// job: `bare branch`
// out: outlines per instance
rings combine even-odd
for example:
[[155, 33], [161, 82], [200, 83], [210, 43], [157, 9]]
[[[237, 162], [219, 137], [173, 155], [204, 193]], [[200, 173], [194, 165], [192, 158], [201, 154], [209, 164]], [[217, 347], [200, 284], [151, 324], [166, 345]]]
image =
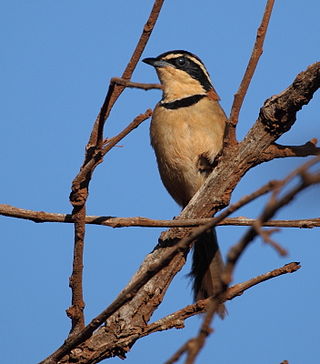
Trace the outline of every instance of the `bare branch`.
[[[280, 190], [273, 194], [260, 216], [259, 219], [262, 222], [266, 221], [273, 217], [278, 210], [292, 201], [297, 194], [302, 190], [313, 184], [317, 184], [320, 183], [320, 173], [315, 173], [313, 174], [306, 171], [312, 163], [319, 162], [320, 157], [317, 157], [312, 160], [297, 168], [301, 177], [301, 181], [282, 196], [278, 197]], [[224, 278], [225, 283], [228, 284], [232, 279], [232, 274], [236, 263], [244, 251], [257, 234], [257, 231], [255, 227], [251, 227], [243, 237], [240, 242], [231, 248], [227, 256], [227, 261], [225, 269]], [[295, 176], [295, 172], [288, 176]], [[285, 179], [289, 182], [290, 178]]]
[[257, 232], [262, 238], [265, 243], [270, 245], [271, 246], [277, 251], [280, 256], [287, 256], [288, 254], [287, 250], [282, 247], [282, 246], [272, 239], [271, 238], [271, 234], [272, 234], [279, 231], [279, 229], [262, 229], [262, 227], [260, 223], [260, 219], [257, 219], [253, 225]]
[[[211, 334], [212, 330], [210, 326], [213, 318], [217, 311], [219, 306], [225, 299], [225, 294], [230, 283], [231, 282], [236, 263], [249, 244], [255, 238], [258, 233], [256, 227], [252, 226], [248, 231], [240, 241], [240, 242], [230, 249], [227, 256], [227, 261], [222, 276], [224, 283], [224, 287], [222, 287], [220, 292], [214, 297], [210, 297], [205, 317], [198, 334], [195, 338], [190, 339], [187, 343], [188, 350], [187, 355], [186, 364], [192, 364], [204, 345], [207, 337]], [[302, 190], [315, 183], [320, 183], [320, 174], [307, 172], [311, 162], [309, 161], [302, 166], [298, 168], [301, 178], [301, 182], [282, 196], [276, 199], [283, 185], [275, 189], [267, 205], [264, 209], [260, 217], [261, 222], [269, 220], [279, 209], [286, 205]], [[314, 163], [319, 161], [320, 158], [314, 158]], [[290, 177], [296, 174], [298, 172], [290, 173]], [[290, 178], [286, 178], [286, 182], [290, 180]]]
[[[92, 173], [97, 165], [102, 162], [102, 159], [104, 155], [130, 132], [141, 124], [141, 123], [152, 115], [152, 110], [149, 109], [143, 114], [138, 115], [124, 130], [107, 142], [107, 144], [96, 154], [94, 154], [92, 159], [81, 168], [81, 173], [87, 176], [84, 185], [78, 185], [79, 189], [73, 194], [70, 197], [74, 207], [72, 215], [72, 219], [75, 225], [75, 241], [74, 246], [73, 269], [69, 284], [72, 290], [72, 306], [66, 310], [67, 314], [72, 320], [72, 324], [71, 333], [78, 332], [84, 328], [84, 318], [83, 311], [85, 306], [83, 298], [82, 286], [83, 258], [86, 211], [85, 204], [88, 194], [88, 188]], [[75, 186], [75, 181], [78, 177], [77, 176], [72, 185]], [[79, 202], [79, 194], [81, 192], [81, 198]], [[76, 201], [74, 200], [75, 196], [78, 196]]]
[[[216, 226], [228, 226], [232, 225], [237, 226], [251, 226], [255, 223], [256, 219], [244, 217], [243, 216], [239, 217], [225, 218], [222, 221], [218, 222], [216, 218], [183, 219], [173, 220], [161, 220], [142, 217], [124, 217], [102, 216], [85, 216], [85, 223], [88, 224], [105, 226], [114, 228], [133, 227], [151, 227], [155, 228], [172, 227], [193, 227], [203, 225], [210, 223], [217, 222]], [[0, 204], [0, 215], [15, 218], [29, 220], [38, 223], [52, 222], [59, 223], [74, 223], [74, 221], [71, 214], [52, 213], [19, 208], [5, 204]], [[269, 227], [295, 228], [308, 229], [320, 227], [320, 218], [310, 218], [306, 219], [282, 220], [272, 220], [262, 223], [262, 226]]]
[[102, 149], [101, 154], [103, 157], [109, 151], [120, 141], [133, 130], [139, 126], [142, 122], [149, 118], [152, 114], [152, 110], [148, 108], [144, 114], [141, 114], [136, 117], [127, 127], [116, 136], [111, 139], [113, 140], [106, 140]]
[[[189, 236], [182, 239], [173, 246], [167, 246], [164, 250], [161, 246], [152, 253], [147, 256], [144, 263], [128, 285], [119, 295], [115, 301], [88, 324], [81, 332], [68, 338], [62, 346], [53, 354], [56, 358], [60, 358], [72, 350], [76, 346], [81, 347], [81, 355], [88, 351], [88, 355], [95, 343], [104, 340], [109, 344], [102, 349], [96, 348], [95, 355], [99, 355], [100, 358], [105, 358], [114, 355], [112, 347], [114, 341], [109, 342], [107, 338], [109, 335], [113, 335], [111, 328], [117, 317], [121, 317], [121, 310], [124, 309], [127, 313], [125, 303], [130, 301], [132, 309], [137, 302], [137, 313], [141, 316], [141, 297], [146, 293], [139, 289], [148, 282], [148, 286], [153, 285], [151, 281], [156, 280], [156, 285], [163, 295], [166, 288], [172, 279], [174, 275], [171, 271], [173, 264], [177, 270], [176, 264], [183, 265], [181, 261], [189, 247], [191, 243], [203, 227], [195, 229]], [[125, 335], [123, 331], [126, 343], [121, 352], [119, 342], [117, 342], [118, 355], [123, 356], [132, 341], [132, 334]], [[141, 324], [148, 322], [148, 317], [154, 310], [155, 303], [151, 300], [147, 301], [152, 307], [151, 311], [144, 309]], [[215, 311], [215, 305], [225, 299], [225, 292], [223, 292], [216, 297], [212, 298], [211, 310], [213, 315]], [[98, 330], [92, 335], [95, 330], [106, 320], [109, 328], [108, 333], [104, 330]], [[309, 176], [308, 181], [306, 180], [301, 188], [305, 188], [308, 184], [318, 182]], [[155, 296], [158, 305], [161, 301], [161, 297]], [[280, 183], [273, 183], [273, 188], [277, 188]], [[277, 203], [277, 209], [283, 206]], [[229, 207], [228, 212], [233, 211], [232, 207]], [[163, 269], [169, 265], [171, 269]], [[301, 190], [298, 189], [293, 192], [297, 193]], [[71, 353], [70, 361], [73, 361]], [[116, 317], [112, 315], [117, 312]], [[156, 274], [161, 271], [161, 275]], [[210, 315], [206, 321], [210, 320]], [[85, 344], [80, 344], [85, 340]], [[166, 282], [162, 282], [165, 278]], [[86, 348], [92, 348], [87, 350]]]
[[[93, 173], [97, 165], [102, 162], [103, 155], [109, 150], [107, 146], [104, 150], [102, 149], [104, 124], [114, 104], [123, 91], [126, 86], [111, 83], [108, 90], [106, 97], [99, 113], [94, 123], [90, 137], [86, 147], [86, 151], [83, 163], [79, 172], [72, 182], [72, 191], [70, 195], [70, 201], [73, 207], [72, 213], [74, 222], [74, 252], [73, 269], [70, 281], [70, 286], [72, 290], [72, 305], [67, 311], [68, 316], [72, 319], [72, 325], [70, 335], [76, 334], [84, 328], [84, 318], [83, 311], [85, 306], [82, 291], [83, 257], [85, 229], [86, 201], [88, 196], [89, 184]], [[150, 36], [160, 12], [164, 0], [155, 0], [152, 10], [135, 49], [129, 62], [122, 76], [123, 79], [130, 79]]]
[[[185, 254], [186, 249], [188, 250], [189, 246], [196, 237], [213, 225], [212, 223], [196, 228], [191, 234], [180, 241], [172, 247], [166, 249], [160, 259], [153, 259], [143, 265], [143, 270], [137, 273], [137, 275], [120, 294], [115, 301], [95, 318], [84, 328], [80, 332], [69, 337], [65, 342], [55, 353], [50, 356], [47, 360], [59, 360], [72, 349], [91, 336], [94, 331], [114, 313], [117, 311], [126, 303], [137, 297], [137, 293], [141, 287], [145, 284], [161, 270], [169, 264], [173, 262], [173, 258], [178, 254]], [[246, 203], [277, 187], [279, 182], [270, 182], [253, 193], [243, 198], [238, 202], [227, 209], [217, 218], [217, 221], [221, 220], [226, 216], [242, 206]], [[47, 364], [45, 360], [42, 364]], [[144, 321], [147, 319], [145, 316]]]
[[[116, 85], [111, 82], [104, 102], [102, 106], [99, 114], [96, 119], [90, 138], [89, 142], [87, 146], [87, 153], [91, 154], [90, 153], [91, 147], [96, 148], [101, 144], [103, 137], [102, 135], [104, 123], [109, 115], [112, 108], [114, 104], [125, 88], [127, 86], [121, 85]], [[143, 29], [142, 33], [134, 51], [121, 77], [121, 78], [129, 81], [149, 39], [153, 30], [161, 10], [164, 0], [155, 0], [151, 11], [148, 19]]]
[[[189, 305], [147, 326], [144, 331], [144, 335], [174, 328], [180, 329], [184, 327], [184, 321], [189, 318], [197, 314], [206, 312], [210, 298], [198, 301], [195, 304]], [[227, 289], [225, 296], [225, 301], [234, 299], [234, 298], [242, 295], [247, 290], [256, 285], [276, 277], [286, 274], [295, 272], [301, 268], [300, 263], [292, 262], [280, 268], [275, 269], [271, 271], [253, 278], [247, 281], [235, 285]], [[187, 342], [165, 363], [173, 363], [179, 359], [184, 352], [188, 351], [189, 346]]]
[[229, 122], [227, 126], [227, 142], [232, 143], [236, 142], [235, 132], [235, 128], [237, 124], [241, 107], [243, 103], [244, 99], [258, 63], [259, 59], [263, 52], [263, 46], [268, 27], [269, 21], [271, 16], [274, 3], [274, 0], [268, 0], [265, 8], [263, 17], [260, 25], [257, 31], [256, 39], [249, 62], [239, 88], [237, 92], [234, 96], [233, 104], [231, 110]]
[[276, 158], [293, 157], [303, 157], [320, 154], [320, 148], [316, 146], [317, 142], [316, 138], [311, 139], [311, 140], [300, 146], [286, 146], [275, 143], [271, 144], [265, 151], [264, 150], [257, 160], [257, 163], [261, 163], [266, 162], [272, 160]]
[[75, 221], [74, 224], [74, 244], [73, 265], [72, 274], [69, 280], [69, 285], [72, 291], [72, 296], [71, 305], [66, 311], [66, 312], [72, 323], [70, 333], [70, 335], [74, 334], [80, 331], [84, 328], [85, 322], [83, 310], [84, 310], [85, 305], [83, 297], [83, 257], [84, 245], [85, 225], [84, 221], [85, 217], [85, 208], [79, 209], [74, 209], [73, 217]]
[[[202, 186], [179, 216], [181, 218], [210, 217], [229, 204], [232, 192], [245, 173], [253, 167], [259, 162], [259, 156], [284, 133], [289, 130], [295, 120], [297, 111], [310, 101], [315, 91], [320, 87], [320, 61], [308, 67], [306, 71], [300, 73], [289, 87], [278, 95], [274, 96], [266, 101], [260, 112], [259, 118], [249, 132], [243, 141], [236, 145], [227, 147], [223, 151], [222, 155], [213, 171]], [[177, 231], [170, 230], [165, 237], [173, 240]]]
[[122, 78], [113, 77], [110, 82], [112, 84], [116, 84], [131, 88], [137, 88], [145, 90], [156, 89], [162, 89], [162, 86], [159, 84], [151, 84], [132, 82]]
[[[245, 173], [257, 164], [277, 158], [292, 156], [305, 156], [319, 154], [314, 139], [302, 146], [281, 146], [274, 142], [293, 125], [298, 110], [310, 101], [314, 93], [320, 86], [320, 62], [311, 66], [297, 77], [292, 85], [282, 93], [267, 100], [256, 123], [241, 143], [236, 142], [235, 131], [243, 102], [263, 49], [263, 44], [275, 0], [268, 0], [249, 63], [238, 91], [235, 95], [225, 140], [225, 149], [217, 161], [217, 166], [207, 181], [177, 219], [170, 221], [162, 221], [143, 218], [117, 218], [106, 216], [86, 216], [86, 205], [90, 181], [95, 169], [106, 154], [126, 135], [152, 114], [151, 109], [136, 117], [128, 127], [111, 139], [104, 139], [104, 126], [113, 106], [126, 87], [145, 89], [160, 89], [161, 85], [130, 82], [131, 77], [158, 18], [164, 0], [155, 0], [152, 10], [134, 52], [121, 78], [112, 78], [102, 107], [94, 123], [80, 171], [73, 180], [70, 201], [73, 207], [73, 214], [53, 214], [13, 208], [7, 205], [0, 205], [0, 214], [33, 220], [37, 222], [54, 221], [73, 223], [75, 231], [73, 269], [70, 284], [72, 291], [72, 306], [66, 311], [72, 320], [71, 333], [62, 346], [41, 364], [86, 363], [95, 363], [109, 357], [116, 356], [123, 358], [136, 340], [151, 333], [175, 327], [182, 327], [186, 318], [206, 310], [207, 314], [198, 336], [188, 341], [168, 363], [177, 361], [183, 353], [188, 352], [187, 364], [192, 364], [211, 331], [210, 324], [220, 303], [239, 295], [252, 286], [279, 275], [295, 271], [300, 268], [299, 263], [293, 263], [228, 289], [237, 261], [245, 249], [258, 233], [281, 252], [282, 248], [270, 239], [271, 230], [265, 232], [261, 226], [288, 226], [309, 227], [320, 226], [320, 219], [285, 221], [267, 221], [283, 206], [291, 201], [301, 190], [320, 181], [320, 174], [310, 173], [306, 164], [282, 181], [272, 182], [228, 207], [217, 218], [210, 218], [229, 204], [232, 191]], [[165, 226], [176, 227], [162, 235], [162, 239], [152, 252], [146, 257], [141, 267], [126, 287], [113, 302], [86, 326], [83, 313], [84, 307], [82, 288], [83, 254], [86, 223], [116, 227], [125, 226]], [[152, 324], [147, 325], [153, 312], [161, 302], [172, 279], [183, 265], [191, 245], [196, 237], [214, 225], [231, 224], [252, 225], [241, 241], [229, 251], [227, 264], [223, 277], [226, 285], [216, 296], [186, 307]], [[258, 219], [226, 218], [232, 213], [251, 201], [271, 191], [273, 193], [268, 204]], [[288, 192], [283, 192], [282, 186], [297, 174], [301, 179], [300, 183]]]
[[226, 300], [230, 300], [237, 296], [241, 295], [248, 289], [260, 283], [281, 275], [294, 272], [301, 268], [300, 262], [292, 262], [287, 264], [280, 268], [275, 269], [267, 273], [258, 276], [245, 282], [237, 284], [229, 288], [226, 293]]

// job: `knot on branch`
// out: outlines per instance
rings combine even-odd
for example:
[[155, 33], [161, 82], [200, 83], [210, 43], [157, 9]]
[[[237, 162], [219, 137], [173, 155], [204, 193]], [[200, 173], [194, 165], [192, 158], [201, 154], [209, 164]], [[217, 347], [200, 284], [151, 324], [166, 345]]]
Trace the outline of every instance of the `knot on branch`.
[[86, 188], [76, 188], [78, 189], [73, 188], [71, 193], [70, 194], [69, 198], [71, 203], [74, 208], [76, 207], [80, 207], [84, 205], [88, 196], [88, 189]]
[[154, 250], [160, 249], [163, 248], [171, 247], [175, 245], [179, 242], [179, 239], [177, 238], [171, 238], [166, 236], [167, 234], [167, 232], [163, 232], [158, 240], [158, 244], [155, 246]]
[[277, 101], [273, 103], [273, 98], [271, 98], [266, 101], [264, 105], [260, 110], [259, 119], [264, 126], [265, 131], [274, 136], [278, 137], [289, 130], [296, 120], [296, 115], [297, 109], [290, 108], [288, 104], [286, 105], [287, 109], [284, 109], [282, 105], [279, 105]]
[[295, 121], [296, 119], [296, 113], [311, 100], [315, 91], [320, 88], [320, 61], [308, 67], [306, 71], [301, 72], [295, 79], [291, 86], [290, 86], [280, 94], [272, 97], [268, 99], [260, 110], [259, 119], [264, 126], [266, 131], [276, 137], [278, 137], [289, 130]]
[[143, 29], [145, 33], [151, 33], [151, 32], [153, 29], [154, 24], [151, 23], [153, 22], [148, 21], [145, 25]]

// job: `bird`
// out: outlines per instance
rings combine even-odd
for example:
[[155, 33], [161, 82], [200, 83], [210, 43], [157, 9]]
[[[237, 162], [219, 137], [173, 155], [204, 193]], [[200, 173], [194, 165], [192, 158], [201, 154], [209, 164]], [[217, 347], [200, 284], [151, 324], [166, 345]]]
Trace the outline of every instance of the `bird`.
[[[203, 184], [214, 167], [216, 158], [222, 150], [226, 122], [227, 118], [219, 102], [219, 97], [213, 86], [208, 71], [199, 57], [192, 53], [184, 50], [173, 50], [161, 54], [154, 58], [144, 58], [143, 62], [154, 67], [161, 83], [163, 92], [162, 99], [155, 105], [150, 126], [150, 134], [151, 144], [155, 153], [161, 179], [165, 187], [174, 200], [183, 208], [184, 208]], [[201, 235], [193, 245], [193, 260], [190, 274], [193, 278], [193, 292], [195, 301], [213, 296], [221, 290], [222, 284], [221, 274], [224, 267], [216, 236], [215, 230], [212, 229]], [[220, 304], [218, 312], [222, 318], [225, 312], [224, 304]]]

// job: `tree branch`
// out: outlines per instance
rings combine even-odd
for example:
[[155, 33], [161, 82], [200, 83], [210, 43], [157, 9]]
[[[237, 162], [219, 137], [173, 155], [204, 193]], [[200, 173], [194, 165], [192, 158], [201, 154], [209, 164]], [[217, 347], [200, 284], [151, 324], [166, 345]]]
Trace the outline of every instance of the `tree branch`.
[[[147, 326], [146, 330], [146, 334], [148, 334], [173, 328], [179, 329], [184, 327], [184, 321], [188, 318], [200, 313], [205, 313], [211, 298], [203, 300], [201, 300], [192, 305], [190, 305], [167, 316]], [[281, 275], [295, 272], [301, 268], [300, 263], [296, 262], [292, 262], [280, 268], [278, 268], [264, 274], [260, 275], [245, 282], [237, 284], [229, 288], [226, 292], [224, 301], [230, 300], [243, 294], [247, 290], [256, 285]], [[197, 343], [193, 339], [183, 345], [165, 364], [171, 364], [175, 362], [186, 352], [193, 349], [191, 347]]]
[[[98, 164], [102, 162], [103, 156], [109, 148], [102, 149], [103, 139], [103, 131], [105, 122], [114, 104], [125, 88], [125, 86], [117, 84], [111, 82], [106, 97], [99, 113], [94, 123], [93, 127], [86, 149], [84, 160], [79, 172], [72, 182], [72, 190], [70, 196], [70, 201], [73, 207], [72, 213], [74, 222], [74, 250], [73, 269], [70, 281], [70, 286], [72, 290], [72, 305], [67, 311], [68, 316], [71, 318], [72, 322], [71, 334], [77, 333], [84, 328], [84, 318], [83, 311], [85, 306], [82, 291], [83, 257], [85, 229], [86, 201], [88, 196], [89, 184], [93, 173]], [[135, 49], [127, 66], [123, 73], [122, 78], [128, 80], [130, 79], [150, 36], [160, 12], [164, 0], [155, 0], [152, 10]]]
[[[197, 336], [191, 339], [181, 347], [187, 348], [187, 357], [185, 363], [188, 364], [192, 364], [204, 345], [207, 338], [212, 332], [210, 325], [217, 311], [219, 306], [225, 299], [225, 294], [232, 279], [236, 264], [238, 260], [248, 246], [258, 234], [257, 223], [256, 226], [251, 227], [239, 242], [229, 250], [225, 267], [222, 274], [222, 278], [224, 285], [215, 297], [210, 297], [205, 317]], [[317, 157], [298, 168], [285, 179], [286, 183], [282, 184], [278, 184], [265, 208], [260, 216], [259, 220], [262, 222], [266, 221], [273, 217], [276, 212], [291, 201], [299, 192], [311, 185], [314, 184], [320, 183], [320, 173], [312, 173], [307, 170], [311, 165], [320, 162], [320, 157]], [[277, 199], [282, 189], [290, 182], [292, 178], [299, 174], [301, 178], [301, 182], [296, 186], [291, 189], [282, 196]]]
[[[91, 347], [97, 342], [105, 341], [107, 349], [104, 346], [103, 350], [96, 348], [95, 355], [99, 355], [100, 358], [105, 358], [111, 355], [114, 356], [112, 341], [109, 336], [113, 336], [112, 330], [107, 333], [103, 330], [99, 330], [91, 337], [94, 331], [109, 318], [108, 327], [118, 328], [118, 319], [122, 320], [123, 318], [120, 313], [122, 308], [126, 311], [125, 303], [130, 302], [132, 309], [137, 304], [138, 312], [131, 312], [138, 317], [138, 327], [145, 326], [145, 324], [151, 316], [156, 306], [160, 304], [163, 296], [174, 275], [169, 271], [167, 272], [163, 270], [168, 264], [180, 261], [180, 268], [182, 267], [181, 256], [184, 256], [194, 238], [215, 224], [210, 223], [194, 230], [190, 236], [186, 237], [173, 246], [163, 250], [160, 245], [155, 251], [161, 252], [161, 257], [155, 259], [153, 254], [147, 256], [142, 266], [124, 290], [119, 295], [114, 302], [95, 318], [85, 327], [79, 332], [69, 337], [60, 348], [41, 364], [51, 364], [50, 360], [59, 360], [76, 346], [87, 340], [83, 349], [82, 356], [85, 351], [91, 355]], [[268, 183], [251, 194], [244, 197], [224, 211], [216, 220], [216, 222], [222, 219], [247, 203], [278, 186], [279, 181]], [[139, 291], [141, 287], [151, 280], [156, 281], [158, 287], [165, 284], [161, 293], [161, 297], [156, 297], [156, 303], [149, 299], [145, 301], [147, 309], [142, 310], [141, 307], [140, 295], [145, 293]], [[126, 349], [122, 348], [121, 351], [118, 343], [118, 356], [125, 356]], [[161, 270], [170, 274], [167, 276], [155, 276]], [[131, 317], [131, 323], [128, 327], [132, 328], [134, 321]], [[116, 317], [112, 316], [117, 310], [118, 315]], [[69, 357], [65, 360], [69, 361]]]
[[[255, 223], [256, 219], [241, 216], [239, 217], [225, 218], [218, 223], [216, 218], [183, 219], [165, 220], [154, 219], [143, 217], [124, 217], [102, 216], [85, 216], [85, 223], [88, 224], [105, 226], [114, 228], [133, 227], [151, 227], [155, 228], [172, 227], [194, 227], [215, 222], [217, 226], [251, 226]], [[5, 204], [0, 204], [0, 215], [15, 218], [29, 220], [38, 223], [44, 223], [48, 222], [55, 223], [75, 223], [71, 214], [52, 213], [19, 208]], [[272, 220], [262, 223], [262, 226], [269, 227], [296, 228], [309, 229], [317, 227], [320, 227], [320, 218], [309, 218], [307, 219], [281, 220]]]
[[[109, 149], [108, 145], [103, 151], [103, 131], [105, 122], [114, 104], [123, 91], [126, 86], [111, 83], [108, 90], [106, 97], [99, 113], [94, 123], [90, 137], [86, 147], [86, 151], [84, 161], [79, 172], [72, 182], [72, 190], [70, 196], [70, 201], [73, 207], [72, 215], [74, 222], [74, 227], [75, 231], [74, 238], [74, 252], [73, 269], [70, 281], [70, 286], [72, 290], [72, 306], [66, 311], [72, 322], [72, 326], [69, 338], [77, 336], [80, 331], [84, 329], [84, 314], [83, 316], [84, 303], [82, 289], [83, 261], [84, 238], [85, 232], [86, 201], [88, 196], [89, 184], [93, 173], [97, 165], [102, 162], [102, 157]], [[160, 12], [164, 0], [155, 0], [154, 4], [139, 40], [130, 60], [122, 76], [123, 79], [130, 79], [150, 36]], [[44, 361], [47, 363], [54, 363], [57, 359], [57, 352]]]
[[[132, 346], [137, 337], [131, 333], [135, 333], [135, 326], [140, 333], [141, 328], [145, 326], [154, 310], [161, 302], [165, 292], [175, 274], [176, 266], [178, 263], [180, 269], [183, 265], [186, 252], [189, 248], [189, 246], [198, 234], [201, 234], [204, 227], [199, 227], [193, 231], [190, 235], [181, 240], [173, 246], [165, 246], [160, 245], [150, 254], [145, 259], [145, 261], [126, 288], [122, 291], [114, 302], [100, 314], [95, 318], [78, 334], [68, 338], [62, 346], [53, 354], [55, 358], [61, 359], [59, 363], [68, 363], [78, 360], [79, 363], [88, 363], [92, 358], [92, 353], [101, 360], [108, 357], [116, 355], [124, 358], [128, 348]], [[278, 188], [279, 182], [265, 185], [251, 195], [251, 199], [255, 196], [261, 195], [262, 191], [266, 191], [268, 185]], [[117, 329], [122, 326], [121, 334], [123, 345], [121, 345], [119, 340], [114, 341], [117, 337]], [[213, 299], [213, 302], [224, 300], [224, 293]], [[108, 332], [102, 328], [96, 330], [103, 322], [108, 328]], [[230, 214], [235, 208], [231, 205], [227, 210]], [[217, 220], [225, 218], [225, 213], [221, 213]], [[128, 314], [128, 309], [126, 303], [130, 303], [130, 314]], [[71, 351], [76, 345], [80, 350]], [[152, 293], [155, 287], [157, 287], [157, 294]], [[77, 353], [81, 352], [81, 359], [80, 361]], [[239, 201], [235, 206], [242, 207]], [[69, 353], [63, 360], [60, 358]], [[123, 327], [128, 327], [128, 333]], [[143, 298], [147, 293], [148, 299]], [[309, 177], [309, 184], [313, 180]], [[204, 230], [208, 229], [208, 225], [206, 225]], [[106, 344], [101, 346], [102, 341]], [[241, 200], [247, 200], [247, 197]]]
[[263, 17], [260, 25], [257, 31], [256, 40], [244, 75], [239, 88], [234, 97], [233, 105], [232, 106], [229, 121], [227, 125], [226, 136], [226, 142], [232, 144], [236, 143], [235, 128], [238, 122], [239, 114], [246, 94], [253, 76], [259, 60], [263, 52], [263, 46], [274, 4], [274, 0], [268, 0], [265, 8]]
[[149, 109], [144, 113], [139, 115], [122, 131], [116, 136], [110, 139], [105, 140], [104, 145], [102, 149], [101, 154], [102, 157], [106, 155], [114, 146], [126, 136], [133, 130], [139, 126], [142, 122], [146, 120], [152, 116], [152, 111], [153, 110]]
[[[72, 215], [72, 220], [74, 223], [74, 246], [73, 269], [69, 284], [72, 290], [72, 305], [66, 311], [68, 316], [72, 321], [71, 335], [78, 332], [84, 328], [84, 318], [83, 311], [85, 306], [83, 298], [82, 284], [83, 266], [84, 237], [85, 233], [86, 215], [85, 216], [86, 210], [85, 204], [88, 194], [89, 183], [93, 172], [96, 166], [103, 161], [102, 159], [108, 151], [112, 148], [129, 133], [152, 115], [152, 110], [149, 109], [143, 114], [138, 115], [124, 130], [110, 140], [106, 140], [106, 144], [100, 149], [98, 153], [94, 154], [92, 159], [82, 166], [80, 173], [84, 174], [88, 178], [82, 182], [85, 184], [80, 184], [79, 188], [75, 194], [71, 194], [70, 198], [74, 207]], [[81, 192], [81, 199], [78, 197]]]
[[[311, 185], [320, 183], [320, 173], [313, 173], [306, 171], [312, 164], [319, 162], [320, 157], [316, 157], [311, 161], [309, 161], [297, 169], [301, 178], [301, 181], [287, 192], [283, 194], [284, 195], [279, 198], [280, 190], [275, 190], [269, 201], [259, 217], [259, 221], [262, 223], [272, 218], [278, 210], [292, 201], [298, 193]], [[254, 225], [253, 227], [249, 228], [247, 232], [240, 241], [240, 242], [231, 248], [227, 256], [227, 260], [223, 277], [225, 284], [228, 285], [232, 280], [232, 275], [236, 264], [243, 252], [256, 236], [258, 232]], [[290, 177], [296, 175], [293, 172]], [[287, 178], [287, 182], [289, 182], [291, 178]]]
[[[202, 186], [179, 216], [183, 218], [210, 217], [229, 204], [231, 194], [235, 187], [247, 171], [261, 162], [260, 157], [264, 152], [271, 145], [283, 134], [290, 129], [296, 119], [296, 113], [306, 104], [312, 99], [314, 93], [320, 86], [320, 61], [308, 67], [306, 71], [301, 72], [290, 86], [285, 90], [279, 94], [272, 97], [266, 101], [260, 111], [259, 118], [250, 130], [244, 140], [237, 145], [231, 146], [231, 145], [224, 149], [216, 167], [206, 181]], [[172, 239], [176, 231], [169, 231], [165, 237]]]
[[317, 142], [316, 138], [311, 139], [311, 140], [300, 146], [288, 146], [280, 145], [276, 143], [271, 144], [265, 151], [263, 151], [257, 160], [257, 163], [261, 163], [266, 162], [272, 160], [276, 158], [293, 157], [304, 157], [314, 155], [318, 155], [320, 152], [320, 148], [316, 146]]
[[114, 77], [113, 77], [110, 82], [112, 84], [116, 84], [131, 88], [137, 88], [145, 90], [156, 89], [162, 89], [162, 86], [159, 84], [151, 84], [132, 82], [122, 78]]
[[[54, 362], [59, 359], [61, 364], [77, 360], [78, 363], [92, 363], [116, 355], [123, 358], [136, 339], [132, 335], [146, 325], [151, 315], [162, 300], [167, 288], [174, 276], [182, 268], [191, 243], [195, 236], [201, 232], [202, 226], [190, 235], [190, 230], [186, 228], [181, 229], [177, 228], [169, 230], [160, 243], [145, 259], [143, 264], [127, 286], [113, 303], [86, 327], [77, 334], [67, 339], [64, 345], [45, 361], [46, 364]], [[285, 132], [289, 130], [295, 120], [296, 112], [312, 98], [314, 92], [319, 86], [319, 63], [311, 66], [297, 77], [293, 85], [280, 94], [268, 100], [260, 112], [259, 118], [244, 140], [238, 144], [227, 143], [218, 164], [203, 186], [180, 215], [179, 218], [195, 218], [210, 217], [229, 203], [231, 194], [236, 185], [244, 174], [251, 168], [256, 165], [260, 155]], [[103, 107], [96, 122], [98, 126], [94, 128], [87, 146], [85, 165], [94, 153], [100, 153], [103, 141], [102, 134], [104, 119], [109, 113], [114, 102], [122, 91], [124, 86], [114, 84], [110, 87]], [[81, 170], [78, 176], [74, 181], [72, 201], [75, 205], [84, 203], [87, 193], [81, 194], [82, 181], [89, 181], [92, 174], [81, 175]], [[105, 320], [105, 327], [96, 329]], [[118, 339], [120, 326], [122, 342]], [[172, 245], [177, 239], [181, 239], [178, 244]], [[130, 311], [125, 303], [130, 302]], [[214, 306], [211, 306], [212, 316], [214, 313]], [[124, 80], [130, 77], [123, 76]]]
[[[143, 332], [143, 336], [149, 335], [149, 334], [174, 328], [180, 329], [184, 327], [184, 322], [186, 319], [198, 314], [205, 312], [209, 302], [209, 298], [207, 299], [198, 301], [164, 317], [151, 324], [147, 325]], [[271, 271], [250, 279], [250, 280], [237, 284], [229, 288], [228, 289], [225, 295], [225, 301], [231, 300], [243, 294], [247, 290], [261, 283], [284, 274], [292, 273], [301, 268], [300, 264], [296, 262], [292, 262], [280, 268], [275, 269]]]

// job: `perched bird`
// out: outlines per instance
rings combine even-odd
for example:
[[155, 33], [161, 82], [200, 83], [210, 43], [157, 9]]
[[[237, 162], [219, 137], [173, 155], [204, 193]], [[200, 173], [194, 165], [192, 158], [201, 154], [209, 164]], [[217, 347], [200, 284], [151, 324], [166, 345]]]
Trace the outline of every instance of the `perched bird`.
[[[154, 110], [150, 128], [151, 143], [154, 149], [162, 182], [175, 201], [183, 208], [185, 207], [204, 182], [213, 169], [215, 158], [222, 148], [226, 120], [226, 116], [219, 103], [219, 98], [211, 82], [208, 72], [200, 59], [195, 55], [189, 52], [181, 50], [174, 50], [162, 54], [155, 58], [144, 58], [143, 62], [155, 67], [157, 73], [163, 88], [163, 97], [156, 106]], [[191, 274], [194, 278], [193, 288], [195, 300], [206, 298], [215, 294], [221, 288], [221, 272], [223, 268], [223, 264], [216, 238], [215, 231], [211, 230], [203, 234], [194, 245], [193, 260]], [[221, 304], [220, 315], [224, 314], [224, 308]]]

